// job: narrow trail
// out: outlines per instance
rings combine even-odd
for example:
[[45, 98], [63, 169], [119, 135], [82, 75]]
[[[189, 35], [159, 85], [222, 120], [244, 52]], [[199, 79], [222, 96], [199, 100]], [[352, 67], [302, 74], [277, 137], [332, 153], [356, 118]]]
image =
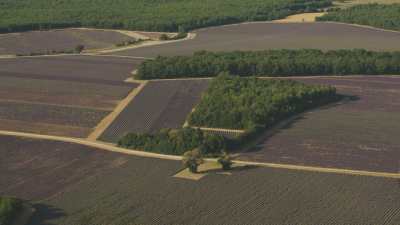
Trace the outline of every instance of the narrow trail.
[[93, 132], [89, 135], [87, 139], [93, 141], [97, 140], [112, 123], [128, 105], [141, 91], [146, 86], [147, 82], [142, 82], [139, 86], [139, 87], [133, 89], [126, 98], [121, 101], [120, 102], [109, 115], [104, 118], [96, 127]]
[[[121, 148], [111, 144], [97, 141], [92, 141], [85, 139], [44, 135], [29, 133], [6, 131], [0, 131], [0, 135], [9, 136], [38, 139], [42, 140], [57, 141], [88, 146], [96, 149], [141, 157], [154, 158], [178, 161], [183, 159], [181, 156], [166, 155], [135, 150]], [[353, 175], [361, 176], [380, 177], [385, 178], [400, 179], [400, 173], [375, 172], [371, 171], [354, 170], [335, 168], [328, 168], [308, 166], [303, 166], [286, 164], [268, 163], [245, 161], [237, 160], [233, 160], [234, 163], [245, 165], [250, 165], [262, 167], [274, 168], [291, 170], [302, 171], [316, 172], [336, 174]], [[206, 159], [206, 161], [216, 161], [216, 159]]]

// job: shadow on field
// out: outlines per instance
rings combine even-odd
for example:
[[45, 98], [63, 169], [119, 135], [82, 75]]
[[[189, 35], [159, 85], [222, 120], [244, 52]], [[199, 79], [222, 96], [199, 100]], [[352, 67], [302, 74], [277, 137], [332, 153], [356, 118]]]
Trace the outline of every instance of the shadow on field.
[[31, 218], [30, 219], [27, 225], [51, 225], [55, 224], [51, 222], [51, 221], [62, 217], [66, 215], [62, 210], [53, 206], [45, 204], [39, 203], [33, 205], [35, 211]]
[[312, 109], [291, 117], [285, 120], [280, 122], [273, 127], [268, 129], [258, 138], [254, 141], [253, 145], [245, 150], [244, 152], [250, 153], [251, 152], [255, 152], [259, 151], [263, 149], [262, 143], [264, 143], [270, 138], [275, 135], [285, 131], [292, 128], [295, 124], [305, 119], [306, 119], [305, 114], [312, 112], [317, 112], [323, 110], [327, 110], [343, 105], [348, 104], [357, 101], [361, 98], [355, 95], [350, 95], [338, 94], [338, 98], [335, 102], [322, 106]]

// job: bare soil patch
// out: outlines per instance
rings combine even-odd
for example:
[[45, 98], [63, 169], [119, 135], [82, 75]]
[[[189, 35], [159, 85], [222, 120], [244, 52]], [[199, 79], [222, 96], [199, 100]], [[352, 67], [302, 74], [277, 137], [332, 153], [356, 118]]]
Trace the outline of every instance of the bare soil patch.
[[73, 50], [76, 46], [81, 45], [85, 46], [85, 49], [100, 49], [113, 47], [116, 44], [123, 43], [123, 42], [135, 40], [135, 38], [116, 31], [108, 30], [80, 29], [60, 29], [62, 30], [40, 31], [35, 31], [19, 33], [1, 34], [0, 37], [0, 55], [14, 55], [19, 54], [42, 53], [48, 51], [58, 51]]
[[211, 173], [198, 181], [172, 178], [181, 168], [180, 162], [135, 157], [97, 150], [72, 144], [8, 137], [1, 136], [0, 142], [5, 144], [0, 146], [0, 154], [7, 157], [0, 157], [0, 195], [14, 195], [20, 198], [35, 200], [34, 205], [37, 211], [29, 223], [30, 225], [45, 224], [190, 224], [194, 221], [200, 224], [330, 224], [352, 224], [356, 225], [375, 224], [396, 225], [400, 218], [400, 193], [397, 180], [393, 179], [339, 175], [278, 169], [248, 167], [232, 171], [232, 176], [221, 175], [217, 173]]
[[138, 95], [134, 99], [121, 113], [107, 129], [99, 139], [110, 142], [117, 142], [121, 137], [130, 132], [152, 132], [157, 131], [163, 128], [179, 128], [183, 126], [187, 116], [193, 108], [200, 100], [201, 94], [208, 86], [208, 80], [176, 80], [172, 81], [150, 81]]
[[400, 77], [374, 77], [367, 76], [354, 78], [320, 78], [296, 79], [308, 83], [333, 85], [337, 87], [339, 93], [348, 96], [346, 100], [336, 105], [311, 111], [300, 116], [264, 139], [257, 147], [250, 152], [244, 153], [240, 156], [241, 159], [257, 161], [337, 168], [398, 173], [400, 168], [400, 141], [397, 137], [400, 131], [400, 91]]
[[385, 51], [391, 51], [400, 50], [400, 33], [397, 33], [343, 24], [317, 22], [313, 23], [270, 23], [261, 22], [257, 23], [251, 23], [208, 28], [195, 31], [197, 35], [195, 39], [179, 42], [150, 47], [146, 47], [113, 53], [113, 54], [131, 56], [154, 57], [158, 55], [168, 56], [177, 55], [190, 55], [197, 51], [203, 50], [216, 51], [251, 50], [276, 49], [290, 49], [313, 48], [325, 50], [334, 49], [347, 49], [362, 48], [370, 50]]

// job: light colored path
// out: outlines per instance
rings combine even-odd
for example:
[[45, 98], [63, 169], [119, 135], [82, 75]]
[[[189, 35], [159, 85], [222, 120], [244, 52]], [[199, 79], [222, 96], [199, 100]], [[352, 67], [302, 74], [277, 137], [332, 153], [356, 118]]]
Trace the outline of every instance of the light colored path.
[[218, 128], [203, 127], [189, 126], [192, 128], [199, 129], [204, 131], [208, 131], [225, 132], [241, 134], [245, 132], [245, 130], [230, 129]]
[[119, 103], [115, 109], [98, 124], [92, 133], [88, 136], [88, 140], [94, 141], [98, 139], [103, 133], [111, 124], [118, 116], [128, 105], [143, 89], [147, 83], [148, 82], [142, 82], [139, 86], [129, 93], [129, 95]]
[[[64, 137], [60, 137], [47, 135], [43, 135], [28, 133], [8, 131], [0, 131], [0, 135], [13, 136], [20, 137], [64, 142], [83, 145], [101, 150], [102, 150], [143, 157], [173, 160], [178, 161], [183, 159], [179, 156], [167, 155], [121, 148], [110, 144], [97, 141], [92, 141], [84, 139]], [[381, 177], [387, 178], [400, 179], [400, 173], [373, 172], [369, 171], [353, 170], [333, 168], [329, 168], [306, 166], [302, 166], [286, 164], [265, 163], [235, 160], [232, 161], [237, 164], [258, 166], [263, 167], [275, 168], [292, 170], [303, 171], [317, 172], [326, 173], [341, 174], [352, 175], [364, 176]], [[216, 159], [206, 159], [206, 161], [216, 161]]]

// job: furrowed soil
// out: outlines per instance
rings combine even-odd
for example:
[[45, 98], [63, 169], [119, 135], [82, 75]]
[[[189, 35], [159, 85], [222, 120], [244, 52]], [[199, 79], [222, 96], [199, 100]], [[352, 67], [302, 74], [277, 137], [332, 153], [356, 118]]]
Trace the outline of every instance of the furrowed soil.
[[115, 31], [114, 31], [79, 29], [62, 29], [64, 30], [41, 31], [36, 31], [19, 33], [3, 34], [0, 35], [0, 55], [14, 55], [19, 54], [42, 53], [49, 51], [63, 51], [74, 50], [76, 46], [81, 45], [85, 46], [85, 49], [101, 49], [113, 47], [117, 44], [123, 43], [123, 42], [135, 40], [134, 38]]
[[117, 142], [121, 137], [130, 132], [136, 132], [140, 133], [157, 131], [163, 128], [179, 128], [184, 125], [186, 118], [193, 108], [200, 100], [202, 92], [206, 90], [209, 81], [205, 80], [176, 80], [172, 81], [150, 81], [138, 95], [134, 99], [121, 113], [99, 139], [110, 142]]
[[131, 77], [131, 73], [143, 60], [123, 58], [92, 56], [59, 56], [55, 57], [50, 57], [6, 59], [0, 59], [0, 76], [15, 77], [35, 79], [63, 80], [70, 81], [76, 81], [89, 83], [112, 84], [114, 82], [119, 85], [124, 85], [123, 81], [129, 77]]
[[98, 123], [115, 108], [118, 103], [129, 94], [129, 92], [139, 85], [122, 81], [130, 76], [131, 69], [135, 67], [135, 61], [125, 59], [115, 60], [114, 58], [106, 57], [69, 56], [65, 57], [25, 58], [0, 60], [0, 121], [0, 130], [6, 130], [75, 137], [87, 137]]
[[398, 136], [400, 129], [400, 77], [364, 76], [365, 77], [319, 78], [293, 79], [312, 84], [323, 84], [336, 86], [339, 94], [347, 96], [344, 100], [339, 103], [308, 112], [288, 121], [279, 128], [274, 129], [272, 134], [266, 135], [259, 145], [248, 152], [241, 154], [240, 159], [256, 161], [326, 167], [383, 172], [398, 173], [400, 168], [400, 140]]
[[150, 47], [147, 47], [112, 53], [117, 55], [136, 56], [148, 57], [180, 55], [190, 55], [197, 51], [205, 50], [212, 51], [258, 50], [275, 49], [290, 49], [313, 48], [325, 50], [338, 49], [349, 49], [362, 48], [370, 50], [383, 51], [391, 51], [400, 50], [400, 33], [342, 24], [318, 22], [312, 23], [254, 23], [231, 25], [202, 29], [195, 31], [197, 35], [195, 39], [174, 43]]
[[400, 218], [400, 190], [396, 179], [328, 174], [312, 172], [292, 171], [280, 169], [245, 167], [233, 171], [231, 176], [211, 172], [199, 181], [194, 181], [171, 177], [181, 169], [180, 162], [136, 157], [103, 151], [72, 144], [0, 136], [0, 154], [5, 157], [0, 157], [0, 194], [31, 200], [36, 210], [28, 225], [43, 224], [122, 224], [190, 224], [194, 221], [199, 224], [344, 224], [360, 225], [371, 224], [397, 225]]

